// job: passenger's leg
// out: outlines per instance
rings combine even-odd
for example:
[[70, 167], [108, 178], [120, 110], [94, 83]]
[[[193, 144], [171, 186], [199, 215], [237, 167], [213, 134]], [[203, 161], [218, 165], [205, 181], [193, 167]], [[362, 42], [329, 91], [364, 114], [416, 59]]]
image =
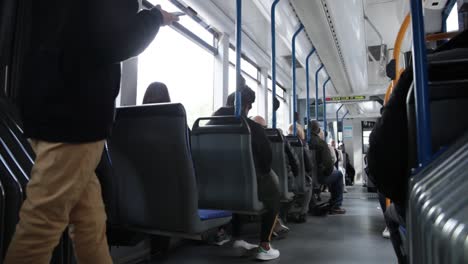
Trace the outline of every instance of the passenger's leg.
[[112, 263], [108, 248], [106, 233], [106, 219], [105, 208], [102, 199], [100, 184], [95, 174], [91, 179], [88, 185], [83, 192], [79, 201], [70, 213], [70, 223], [73, 224], [70, 230], [70, 236], [74, 242], [74, 246], [76, 253], [78, 263], [104, 263], [102, 264]]
[[[89, 185], [102, 154], [104, 141], [82, 144], [49, 143], [42, 141], [33, 141], [32, 145], [36, 153], [36, 161], [31, 173], [31, 179], [27, 187], [27, 198], [24, 202], [20, 211], [20, 220], [17, 226], [15, 235], [11, 243], [5, 260], [6, 264], [17, 264], [28, 263], [49, 264], [51, 257], [52, 251], [57, 245], [62, 234], [69, 222], [69, 215], [80, 199], [84, 191]], [[91, 232], [97, 232], [93, 228]]]
[[343, 188], [344, 188], [342, 180], [342, 173], [338, 170], [334, 170], [332, 174], [329, 178], [327, 182], [328, 182], [329, 189], [331, 194], [330, 205], [332, 208], [336, 208], [341, 207], [343, 199]]
[[398, 260], [399, 264], [406, 264], [407, 262], [406, 256], [403, 247], [403, 243], [400, 235], [399, 228], [402, 223], [403, 225], [404, 217], [404, 210], [398, 206], [392, 204], [387, 209], [385, 214], [385, 218], [387, 226], [389, 230], [391, 242]]

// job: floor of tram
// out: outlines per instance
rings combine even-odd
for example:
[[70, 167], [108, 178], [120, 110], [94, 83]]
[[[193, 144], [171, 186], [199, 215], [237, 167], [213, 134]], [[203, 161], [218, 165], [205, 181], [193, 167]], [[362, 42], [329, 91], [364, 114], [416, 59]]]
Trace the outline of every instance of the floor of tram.
[[[376, 194], [366, 192], [364, 188], [356, 186], [349, 188], [349, 192], [345, 194], [343, 207], [348, 211], [345, 215], [337, 215], [322, 217], [309, 217], [306, 224], [287, 224], [291, 229], [288, 238], [281, 240], [273, 241], [273, 246], [281, 251], [280, 259], [268, 262], [273, 264], [280, 263], [294, 264], [311, 263], [334, 263], [338, 264], [343, 263], [376, 264], [397, 263], [390, 240], [382, 238], [382, 232], [385, 226]], [[215, 264], [248, 263], [253, 261], [253, 257], [235, 255], [230, 246], [218, 247], [194, 242], [190, 242], [176, 249], [170, 253], [167, 259], [163, 261], [159, 260], [151, 263], [178, 264]], [[247, 242], [255, 243], [255, 237], [246, 237]]]

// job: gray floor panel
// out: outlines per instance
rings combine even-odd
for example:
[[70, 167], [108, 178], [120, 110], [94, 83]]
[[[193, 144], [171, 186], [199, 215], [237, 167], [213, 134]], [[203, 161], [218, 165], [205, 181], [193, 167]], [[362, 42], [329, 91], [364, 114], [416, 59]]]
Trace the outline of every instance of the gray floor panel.
[[[350, 190], [349, 199], [345, 199], [343, 207], [347, 209], [347, 215], [320, 217], [309, 217], [308, 222], [304, 224], [289, 224], [291, 231], [287, 239], [273, 242], [273, 246], [281, 251], [280, 259], [269, 262], [273, 264], [280, 263], [296, 264], [309, 263], [334, 263], [339, 264], [343, 263], [376, 264], [397, 263], [390, 241], [381, 237], [381, 233], [385, 227], [383, 217], [379, 207], [377, 199], [370, 199], [365, 196], [357, 198], [356, 194], [361, 190], [354, 188]], [[238, 263], [251, 263], [254, 259], [247, 257], [240, 257], [229, 247], [218, 247], [196, 243], [190, 243], [172, 251], [167, 260], [152, 263], [179, 264], [208, 264], [221, 263], [225, 264]], [[257, 241], [248, 240], [253, 243]]]

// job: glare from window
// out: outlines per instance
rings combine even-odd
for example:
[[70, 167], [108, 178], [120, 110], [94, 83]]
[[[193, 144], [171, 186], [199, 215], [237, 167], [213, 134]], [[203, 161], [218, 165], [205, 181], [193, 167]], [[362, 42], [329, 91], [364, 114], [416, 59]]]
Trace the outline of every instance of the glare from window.
[[458, 5], [456, 2], [450, 13], [447, 19], [446, 24], [447, 28], [446, 26], [447, 32], [459, 31], [458, 12]]
[[196, 44], [170, 28], [164, 27], [160, 31], [155, 40], [139, 57], [138, 68], [137, 103], [141, 104], [146, 89], [151, 82], [162, 82], [166, 84], [168, 88], [172, 102], [174, 103], [178, 102], [183, 104], [187, 113], [188, 125], [191, 127], [197, 118], [211, 115], [213, 111], [213, 79], [214, 56]]

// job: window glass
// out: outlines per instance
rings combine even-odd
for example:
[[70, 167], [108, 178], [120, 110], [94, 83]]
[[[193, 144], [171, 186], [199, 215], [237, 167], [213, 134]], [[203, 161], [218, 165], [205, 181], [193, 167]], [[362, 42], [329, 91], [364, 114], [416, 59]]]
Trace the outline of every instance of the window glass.
[[[188, 125], [191, 127], [197, 118], [211, 115], [213, 111], [213, 78], [214, 56], [193, 42], [168, 27], [163, 27], [160, 31], [154, 42], [139, 56], [138, 67], [137, 103], [141, 104], [148, 85], [153, 82], [162, 82], [166, 84], [168, 88], [172, 102], [179, 102], [183, 104], [187, 113]], [[165, 0], [163, 4], [169, 4]]]
[[[282, 129], [284, 134], [288, 133], [287, 129], [289, 128], [289, 125], [286, 118], [288, 111], [288, 106], [285, 101], [277, 96], [277, 98], [280, 102], [280, 106], [276, 113], [276, 116], [277, 128]], [[272, 127], [272, 92], [270, 89], [268, 92], [268, 118], [269, 116], [268, 125], [270, 127]]]
[[[258, 70], [257, 67], [246, 60], [242, 58], [241, 59], [241, 65], [242, 71], [254, 78], [256, 78], [258, 74]], [[229, 59], [230, 63], [234, 64], [235, 66], [236, 62], [236, 53], [231, 47], [229, 50]]]
[[[179, 23], [196, 35], [209, 44], [213, 45], [213, 35], [201, 25], [195, 21], [189, 16], [188, 15], [184, 15], [179, 17]], [[154, 5], [154, 6], [159, 5], [165, 10], [169, 12], [179, 12], [183, 11], [181, 10], [176, 6], [170, 2], [166, 0], [150, 0], [148, 1]]]
[[448, 17], [446, 22], [446, 26], [447, 32], [459, 31], [458, 10], [458, 3], [455, 3]]

